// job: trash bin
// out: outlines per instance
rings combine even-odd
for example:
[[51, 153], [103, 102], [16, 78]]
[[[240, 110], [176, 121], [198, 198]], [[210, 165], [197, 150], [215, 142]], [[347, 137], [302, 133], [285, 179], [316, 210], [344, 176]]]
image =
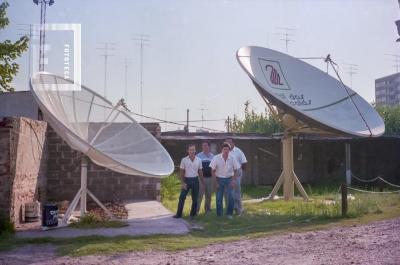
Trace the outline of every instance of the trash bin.
[[25, 203], [25, 222], [35, 222], [39, 220], [40, 204], [40, 203], [36, 201], [36, 202]]
[[53, 227], [58, 225], [58, 208], [57, 204], [53, 203], [46, 203], [43, 207], [42, 222], [42, 226], [47, 227]]

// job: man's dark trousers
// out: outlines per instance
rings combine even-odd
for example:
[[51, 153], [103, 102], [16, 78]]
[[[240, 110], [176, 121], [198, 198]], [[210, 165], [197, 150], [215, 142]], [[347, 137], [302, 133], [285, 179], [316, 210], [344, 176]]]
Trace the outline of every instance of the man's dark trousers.
[[180, 194], [177, 212], [176, 216], [181, 217], [182, 215], [183, 210], [186, 197], [189, 191], [191, 191], [192, 203], [190, 214], [190, 216], [195, 216], [197, 211], [198, 198], [199, 194], [199, 181], [198, 177], [188, 178], [184, 177], [184, 181], [187, 186], [186, 190], [182, 189]]

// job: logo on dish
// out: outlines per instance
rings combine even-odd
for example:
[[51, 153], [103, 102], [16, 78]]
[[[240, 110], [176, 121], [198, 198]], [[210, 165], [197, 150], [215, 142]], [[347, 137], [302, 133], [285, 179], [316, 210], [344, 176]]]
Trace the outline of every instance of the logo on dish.
[[261, 58], [259, 60], [262, 71], [267, 84], [270, 88], [272, 88], [280, 90], [290, 90], [290, 88], [284, 75], [280, 63], [277, 61], [268, 60]]
[[285, 84], [281, 83], [281, 78], [279, 73], [278, 72], [272, 65], [268, 64], [265, 67], [266, 71], [270, 73], [270, 77], [269, 77], [272, 84], [277, 85], [283, 85]]

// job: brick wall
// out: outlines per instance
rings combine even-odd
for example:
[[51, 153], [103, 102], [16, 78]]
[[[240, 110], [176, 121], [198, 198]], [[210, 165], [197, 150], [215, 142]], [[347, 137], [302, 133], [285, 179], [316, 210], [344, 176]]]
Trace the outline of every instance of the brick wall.
[[11, 189], [11, 179], [10, 158], [10, 154], [11, 128], [5, 128], [0, 127], [0, 214], [4, 216], [10, 216]]
[[[125, 200], [152, 200], [159, 199], [160, 191], [160, 179], [134, 176], [118, 173], [92, 163], [89, 158], [88, 165], [88, 188], [100, 201]], [[47, 184], [47, 195], [49, 201], [53, 201], [72, 200], [76, 193], [80, 187], [80, 177], [81, 153], [73, 150], [52, 130], [50, 126], [47, 133], [48, 153]]]
[[18, 226], [24, 218], [24, 205], [28, 202], [38, 201], [45, 201], [45, 188], [46, 182], [45, 175], [46, 171], [45, 142], [45, 135], [47, 124], [44, 122], [34, 121], [27, 118], [10, 118], [4, 121], [0, 130], [0, 148], [1, 152], [0, 159], [0, 180], [1, 184], [0, 193], [1, 198], [0, 211], [3, 215], [8, 216], [13, 223]]

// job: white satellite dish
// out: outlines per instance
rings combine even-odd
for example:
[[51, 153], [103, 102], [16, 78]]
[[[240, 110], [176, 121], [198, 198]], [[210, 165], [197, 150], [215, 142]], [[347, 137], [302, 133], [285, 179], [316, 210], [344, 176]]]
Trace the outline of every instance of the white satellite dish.
[[[303, 197], [308, 198], [293, 170], [293, 135], [297, 133], [318, 133], [364, 137], [376, 137], [384, 134], [385, 128], [383, 120], [371, 105], [354, 91], [335, 78], [313, 66], [291, 56], [266, 48], [252, 46], [240, 48], [237, 52], [237, 59], [239, 63], [251, 79], [259, 92], [274, 114], [278, 116], [285, 129], [285, 134], [282, 140], [283, 146], [283, 172], [270, 195], [270, 199], [275, 196], [282, 183], [284, 183], [284, 199], [293, 199], [293, 182], [296, 184]], [[331, 63], [329, 56], [326, 61]]]
[[170, 175], [174, 169], [173, 161], [162, 145], [144, 128], [127, 113], [123, 100], [114, 105], [109, 101], [86, 87], [76, 85], [70, 80], [45, 72], [38, 72], [31, 77], [31, 89], [46, 119], [61, 138], [67, 142], [71, 148], [83, 153], [81, 173], [81, 188], [72, 202], [65, 216], [65, 223], [81, 198], [81, 216], [86, 213], [86, 192], [104, 209], [108, 211], [87, 188], [87, 164], [85, 155], [95, 163], [99, 165], [124, 174], [152, 177], [162, 177]]

